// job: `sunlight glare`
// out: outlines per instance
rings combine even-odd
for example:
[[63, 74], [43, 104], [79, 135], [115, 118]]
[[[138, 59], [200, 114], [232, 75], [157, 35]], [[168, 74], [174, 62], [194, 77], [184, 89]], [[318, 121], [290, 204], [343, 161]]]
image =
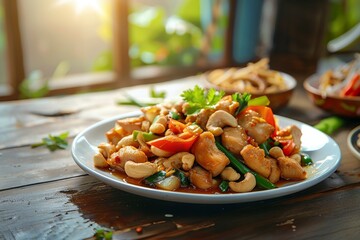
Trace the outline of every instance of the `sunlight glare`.
[[74, 6], [76, 13], [77, 14], [81, 14], [84, 10], [89, 9], [94, 11], [100, 15], [102, 15], [104, 14], [101, 7], [100, 2], [102, 0], [58, 0], [58, 5], [70, 4]]

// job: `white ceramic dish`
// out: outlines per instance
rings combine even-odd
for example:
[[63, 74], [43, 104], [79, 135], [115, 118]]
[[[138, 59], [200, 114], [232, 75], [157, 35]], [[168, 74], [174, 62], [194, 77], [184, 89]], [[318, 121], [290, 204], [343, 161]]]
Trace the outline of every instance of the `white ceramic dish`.
[[308, 179], [300, 182], [290, 183], [275, 189], [245, 193], [227, 194], [203, 194], [174, 192], [155, 189], [139, 186], [127, 183], [107, 172], [95, 168], [93, 164], [93, 156], [97, 151], [97, 145], [106, 141], [105, 132], [112, 128], [116, 119], [138, 116], [141, 112], [135, 112], [114, 117], [94, 124], [77, 135], [72, 145], [72, 155], [75, 161], [85, 172], [114, 187], [124, 191], [146, 197], [168, 201], [188, 203], [213, 204], [221, 204], [246, 202], [269, 199], [294, 193], [310, 187], [322, 181], [328, 177], [336, 170], [340, 163], [341, 157], [341, 152], [337, 143], [331, 138], [314, 128], [306, 124], [280, 116], [275, 116], [278, 118], [280, 126], [283, 127], [293, 124], [299, 126], [303, 134], [302, 138], [303, 146], [302, 151], [308, 153], [312, 158], [315, 164], [307, 168], [308, 175]]
[[356, 143], [360, 137], [360, 125], [356, 127], [349, 133], [347, 140], [348, 147], [355, 157], [360, 160], [360, 148]]

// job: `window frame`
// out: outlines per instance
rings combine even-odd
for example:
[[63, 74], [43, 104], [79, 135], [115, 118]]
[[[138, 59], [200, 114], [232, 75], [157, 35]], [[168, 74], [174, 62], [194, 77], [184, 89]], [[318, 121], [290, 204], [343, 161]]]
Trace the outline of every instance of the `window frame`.
[[[51, 89], [47, 95], [49, 96], [63, 94], [71, 94], [85, 91], [90, 91], [102, 89], [111, 89], [136, 85], [141, 84], [150, 84], [169, 80], [193, 75], [216, 68], [228, 67], [234, 65], [234, 61], [232, 57], [232, 41], [234, 21], [234, 12], [236, 0], [229, 0], [229, 20], [225, 38], [224, 54], [222, 60], [217, 64], [202, 64], [202, 66], [176, 67], [158, 66], [145, 66], [131, 70], [130, 58], [128, 54], [129, 44], [128, 32], [129, 28], [128, 22], [129, 4], [130, 0], [114, 1], [113, 14], [114, 21], [113, 26], [113, 46], [114, 78], [110, 81], [104, 81], [100, 83], [94, 83], [90, 85], [83, 84], [78, 86]], [[0, 101], [15, 100], [20, 98], [19, 87], [25, 77], [25, 72], [23, 51], [18, 8], [18, 0], [3, 0], [5, 33], [6, 37], [7, 82], [11, 89], [11, 93], [8, 95], [0, 96]], [[220, 3], [222, 0], [216, 0], [215, 3]]]

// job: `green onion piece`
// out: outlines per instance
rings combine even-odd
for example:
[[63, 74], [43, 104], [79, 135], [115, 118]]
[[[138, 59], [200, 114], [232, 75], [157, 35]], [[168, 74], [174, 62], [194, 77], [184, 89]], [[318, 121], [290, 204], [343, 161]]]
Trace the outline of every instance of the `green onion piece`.
[[249, 102], [251, 98], [251, 94], [247, 93], [239, 94], [241, 93], [236, 93], [232, 94], [232, 100], [239, 103], [239, 106], [236, 111], [234, 115], [236, 116], [237, 115], [244, 109], [248, 106], [248, 102]]
[[169, 117], [175, 120], [179, 120], [180, 119], [180, 115], [176, 112], [172, 111], [169, 112]]
[[229, 186], [229, 182], [225, 180], [223, 180], [219, 185], [219, 187], [222, 192], [226, 192], [228, 190]]
[[146, 142], [149, 141], [153, 140], [157, 138], [158, 138], [160, 137], [151, 132], [150, 133], [144, 132], [138, 130], [134, 130], [133, 133], [133, 140], [135, 140], [136, 142], [139, 133], [141, 133], [143, 137]]
[[181, 185], [182, 187], [186, 187], [190, 185], [190, 181], [188, 177], [186, 176], [184, 172], [177, 169], [174, 174], [176, 176], [180, 179]]
[[260, 144], [259, 145], [260, 148], [264, 150], [266, 156], [269, 156], [270, 155], [269, 152], [270, 149], [275, 146], [279, 146], [280, 144], [280, 143], [276, 141], [271, 138], [268, 138], [266, 141]]
[[220, 143], [216, 140], [215, 142], [218, 149], [222, 151], [229, 159], [234, 168], [240, 172], [240, 173], [244, 174], [248, 172], [252, 173], [255, 177], [257, 186], [266, 189], [271, 189], [276, 188], [276, 185], [275, 185], [265, 178], [255, 172], [251, 170], [245, 165], [241, 162], [229, 151]]
[[151, 183], [156, 183], [166, 178], [166, 172], [164, 171], [160, 171], [146, 178], [145, 179], [146, 182]]
[[255, 98], [249, 100], [248, 102], [248, 106], [268, 106], [270, 103], [270, 101], [267, 96], [263, 95], [265, 96], [262, 96]]
[[271, 147], [266, 140], [264, 143], [259, 144], [259, 147], [264, 150], [266, 156], [267, 156], [271, 155], [269, 153], [269, 151]]
[[301, 153], [300, 156], [301, 154], [301, 165], [304, 166], [312, 165], [313, 163], [312, 159], [309, 155], [305, 153]]

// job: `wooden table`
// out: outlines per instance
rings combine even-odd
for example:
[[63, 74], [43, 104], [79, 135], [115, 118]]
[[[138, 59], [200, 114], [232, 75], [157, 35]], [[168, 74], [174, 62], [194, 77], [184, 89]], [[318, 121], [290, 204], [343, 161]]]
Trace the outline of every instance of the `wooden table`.
[[[189, 204], [169, 202], [151, 199], [127, 193], [109, 186], [87, 174], [76, 165], [71, 156], [70, 147], [65, 150], [50, 151], [44, 147], [32, 149], [30, 145], [39, 141], [50, 133], [55, 135], [65, 131], [70, 131], [70, 142], [79, 132], [100, 120], [120, 114], [138, 110], [137, 106], [117, 106], [116, 101], [122, 98], [124, 93], [136, 96], [147, 96], [151, 85], [144, 85], [105, 92], [50, 98], [0, 103], [0, 239], [81, 239], [93, 237], [96, 229], [114, 229], [114, 239], [293, 239], [354, 239], [360, 236], [360, 162], [348, 150], [346, 141], [349, 131], [360, 123], [358, 119], [348, 120], [346, 125], [331, 136], [340, 146], [342, 153], [342, 162], [337, 171], [324, 181], [306, 190], [283, 197], [247, 203], [216, 205]], [[306, 96], [300, 80], [289, 106], [276, 113], [313, 125], [329, 115], [313, 106]], [[198, 78], [191, 77], [156, 85], [156, 90], [166, 90], [169, 96], [176, 96], [183, 90], [191, 87], [198, 83]]]

